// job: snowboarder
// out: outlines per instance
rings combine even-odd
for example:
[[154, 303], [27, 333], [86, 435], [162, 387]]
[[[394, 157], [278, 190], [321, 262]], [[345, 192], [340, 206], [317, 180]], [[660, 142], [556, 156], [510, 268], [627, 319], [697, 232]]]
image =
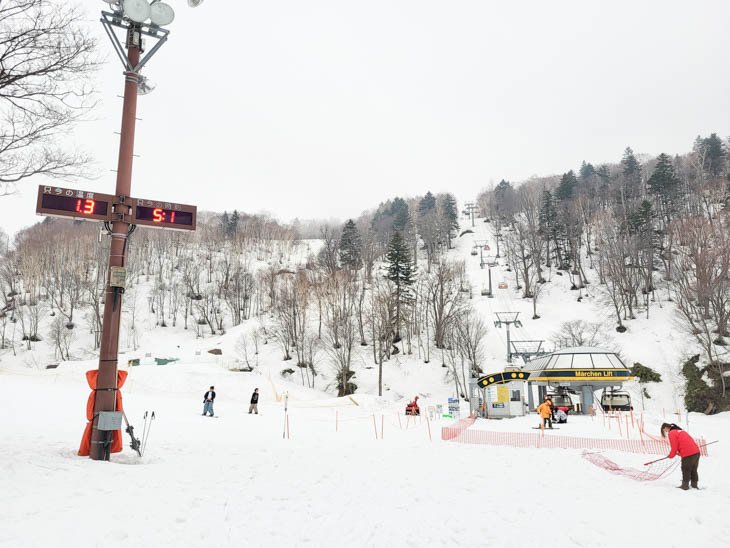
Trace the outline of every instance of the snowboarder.
[[698, 467], [700, 455], [700, 451], [695, 441], [689, 434], [673, 423], [663, 423], [661, 427], [661, 434], [663, 438], [668, 437], [670, 445], [670, 452], [667, 458], [673, 459], [678, 453], [681, 457], [682, 483], [679, 487], [684, 490], [689, 490], [690, 486], [695, 489], [699, 489], [698, 484]]
[[207, 414], [212, 417], [214, 416], [214, 411], [213, 406], [214, 400], [216, 396], [216, 392], [214, 390], [214, 386], [210, 386], [210, 389], [204, 395], [204, 407], [202, 415], [204, 416]]
[[544, 428], [547, 422], [549, 430], [553, 428], [552, 423], [552, 407], [549, 401], [549, 398], [546, 397], [543, 403], [538, 406], [536, 410], [541, 417], [542, 421], [540, 428]]
[[250, 400], [250, 404], [248, 413], [250, 414], [254, 411], [256, 415], [258, 412], [257, 406], [259, 397], [258, 388], [255, 388], [254, 392], [253, 392]]

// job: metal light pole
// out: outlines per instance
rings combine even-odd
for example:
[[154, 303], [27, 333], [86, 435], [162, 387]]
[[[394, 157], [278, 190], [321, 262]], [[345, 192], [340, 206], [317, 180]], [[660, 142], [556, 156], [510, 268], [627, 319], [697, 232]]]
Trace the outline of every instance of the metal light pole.
[[[106, 286], [98, 374], [94, 412], [95, 418], [92, 433], [90, 456], [93, 460], [108, 460], [109, 456], [107, 446], [110, 442], [110, 432], [97, 429], [98, 413], [105, 411], [116, 411], [116, 405], [118, 348], [123, 288], [111, 286], [109, 273]], [[131, 187], [139, 74], [133, 69], [124, 71], [125, 82], [118, 164], [115, 193], [117, 197], [130, 197]], [[112, 223], [109, 259], [109, 271], [114, 267], [125, 267], [126, 245], [130, 225], [128, 206], [122, 205], [115, 206], [125, 211], [115, 211], [115, 219]], [[138, 26], [133, 25], [128, 29], [126, 42], [128, 67], [136, 67], [139, 63], [141, 43], [141, 34]]]
[[[125, 83], [115, 196], [111, 226], [107, 225], [111, 237], [99, 360], [90, 451], [90, 458], [94, 460], [109, 460], [112, 431], [99, 429], [99, 413], [116, 411], [118, 347], [124, 283], [127, 241], [132, 223], [131, 208], [129, 204], [131, 189], [138, 88], [141, 79], [140, 70], [168, 38], [169, 31], [159, 26], [169, 24], [175, 16], [171, 8], [158, 0], [153, 0], [151, 4], [135, 2], [128, 3], [120, 1], [110, 2], [114, 12], [102, 12], [101, 21], [124, 68]], [[157, 43], [143, 58], [143, 35], [156, 39]], [[115, 32], [115, 28], [125, 31], [124, 45]], [[146, 23], [146, 19], [152, 19], [152, 23]]]

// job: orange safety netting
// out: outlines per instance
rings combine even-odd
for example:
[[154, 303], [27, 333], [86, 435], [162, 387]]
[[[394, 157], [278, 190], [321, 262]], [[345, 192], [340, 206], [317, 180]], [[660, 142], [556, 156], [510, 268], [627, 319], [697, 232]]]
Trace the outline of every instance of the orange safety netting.
[[[86, 372], [87, 381], [92, 391], [87, 401], [87, 407], [86, 414], [88, 422], [83, 435], [78, 453], [79, 456], [89, 456], [90, 452], [92, 429], [94, 415], [98, 370], [92, 370]], [[125, 383], [128, 373], [127, 371], [117, 371], [117, 378], [116, 403], [116, 411], [123, 411], [121, 388]], [[113, 434], [110, 452], [113, 453], [121, 452], [123, 448], [122, 434], [122, 430], [115, 430]]]
[[597, 466], [606, 470], [614, 474], [623, 476], [638, 481], [653, 481], [657, 480], [671, 471], [679, 464], [679, 460], [669, 459], [664, 459], [647, 464], [645, 470], [640, 470], [628, 467], [623, 467], [612, 461], [600, 453], [584, 451], [582, 454], [583, 458]]

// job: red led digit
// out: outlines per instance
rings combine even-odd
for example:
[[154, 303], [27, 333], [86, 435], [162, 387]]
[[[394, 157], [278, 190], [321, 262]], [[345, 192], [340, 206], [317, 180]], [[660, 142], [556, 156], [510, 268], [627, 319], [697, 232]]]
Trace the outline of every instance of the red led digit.
[[154, 222], [158, 223], [163, 221], [164, 219], [164, 213], [162, 209], [161, 208], [157, 208], [153, 210], [153, 222]]
[[175, 222], [175, 212], [173, 211], [172, 210], [171, 215], [170, 222], [173, 223]]
[[82, 212], [81, 207], [82, 200], [80, 199], [79, 198], [76, 202], [76, 207], [75, 211], [78, 212]]
[[85, 201], [83, 213], [88, 214], [93, 214], [94, 212], [96, 203], [95, 200], [89, 199]]

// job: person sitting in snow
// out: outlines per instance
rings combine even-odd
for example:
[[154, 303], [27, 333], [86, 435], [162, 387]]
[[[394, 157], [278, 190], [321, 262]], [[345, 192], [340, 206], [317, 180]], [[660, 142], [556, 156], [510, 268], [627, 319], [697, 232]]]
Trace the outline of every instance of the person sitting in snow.
[[418, 405], [417, 400], [420, 398], [417, 396], [415, 396], [414, 400], [410, 402], [406, 405], [406, 412], [405, 410], [406, 415], [420, 415], [420, 409]]
[[210, 386], [210, 389], [204, 395], [204, 409], [202, 414], [204, 417], [207, 413], [210, 417], [214, 416], [213, 404], [216, 394], [214, 390], [214, 386]]
[[555, 420], [558, 424], [562, 424], [567, 423], [567, 419], [568, 417], [567, 412], [567, 408], [563, 407], [559, 407], [555, 413]]

